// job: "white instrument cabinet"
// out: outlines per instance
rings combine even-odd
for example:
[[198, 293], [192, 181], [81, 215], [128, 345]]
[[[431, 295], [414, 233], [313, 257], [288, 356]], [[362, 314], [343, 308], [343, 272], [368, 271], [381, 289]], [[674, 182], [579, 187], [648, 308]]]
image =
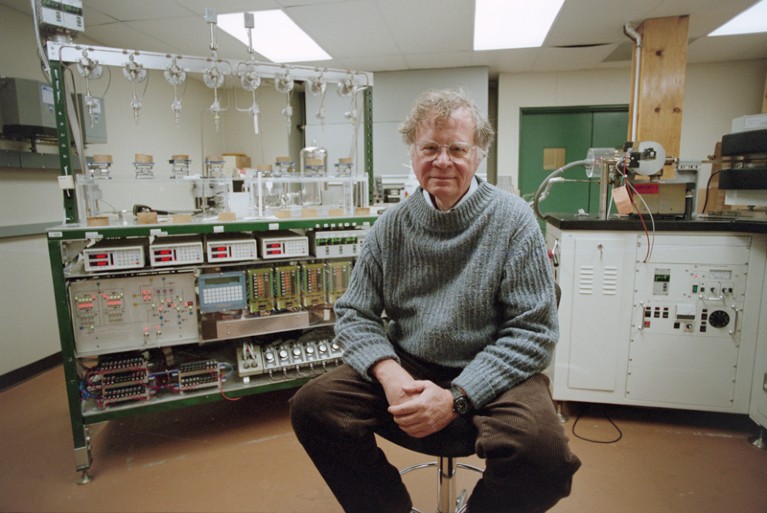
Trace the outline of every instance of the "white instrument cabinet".
[[760, 340], [759, 326], [762, 314], [766, 243], [762, 235], [700, 232], [658, 232], [654, 237], [633, 231], [561, 230], [548, 224], [546, 242], [554, 254], [556, 278], [562, 290], [559, 312], [561, 334], [551, 371], [554, 399], [560, 401], [579, 401], [740, 413], [749, 413], [754, 375], [754, 360]]

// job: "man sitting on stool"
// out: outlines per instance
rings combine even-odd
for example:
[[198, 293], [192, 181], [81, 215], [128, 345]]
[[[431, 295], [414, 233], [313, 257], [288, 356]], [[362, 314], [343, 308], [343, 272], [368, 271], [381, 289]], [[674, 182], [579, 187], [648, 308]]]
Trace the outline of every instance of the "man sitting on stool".
[[[348, 290], [336, 303], [336, 340], [344, 349], [344, 364], [306, 383], [291, 400], [291, 420], [298, 439], [347, 513], [409, 513], [413, 504], [399, 474], [378, 447], [373, 433], [392, 422], [411, 437], [422, 438], [441, 430], [460, 415], [468, 417], [477, 429], [476, 454], [485, 460], [486, 470], [468, 500], [469, 513], [539, 512], [547, 510], [570, 492], [572, 476], [581, 463], [571, 452], [548, 390], [548, 380], [540, 373], [549, 363], [559, 333], [554, 286], [543, 238], [532, 211], [521, 198], [502, 191], [474, 176], [492, 141], [494, 131], [473, 102], [461, 92], [445, 90], [422, 93], [401, 128], [420, 187], [409, 199], [387, 209], [372, 226], [353, 270]], [[384, 310], [389, 321], [386, 325], [381, 317]]]

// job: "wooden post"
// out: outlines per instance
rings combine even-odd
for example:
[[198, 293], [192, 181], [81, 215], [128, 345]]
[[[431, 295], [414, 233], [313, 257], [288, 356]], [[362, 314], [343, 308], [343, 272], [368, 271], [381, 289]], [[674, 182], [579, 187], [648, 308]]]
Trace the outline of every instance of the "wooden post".
[[[632, 67], [632, 102], [630, 106], [629, 119], [633, 119], [633, 113], [636, 108], [637, 122], [635, 143], [641, 141], [657, 141], [663, 146], [668, 156], [679, 157], [687, 55], [688, 15], [645, 20], [637, 29], [643, 41], [640, 53], [639, 80], [636, 79], [636, 61]], [[662, 177], [667, 179], [676, 176], [673, 166], [665, 166]], [[638, 94], [634, 106], [634, 88], [638, 85]], [[631, 126], [627, 137], [631, 139]], [[635, 50], [633, 59], [637, 58]]]

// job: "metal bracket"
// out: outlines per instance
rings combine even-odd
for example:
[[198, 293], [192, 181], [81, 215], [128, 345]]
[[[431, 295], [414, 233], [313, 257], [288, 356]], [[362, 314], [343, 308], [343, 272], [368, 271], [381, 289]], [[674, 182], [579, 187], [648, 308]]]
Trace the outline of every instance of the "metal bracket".
[[83, 429], [85, 441], [85, 446], [74, 448], [75, 456], [76, 470], [81, 472], [81, 477], [77, 484], [81, 485], [86, 484], [92, 480], [92, 479], [88, 472], [92, 464], [92, 454], [91, 450], [92, 448], [90, 431], [86, 425]]

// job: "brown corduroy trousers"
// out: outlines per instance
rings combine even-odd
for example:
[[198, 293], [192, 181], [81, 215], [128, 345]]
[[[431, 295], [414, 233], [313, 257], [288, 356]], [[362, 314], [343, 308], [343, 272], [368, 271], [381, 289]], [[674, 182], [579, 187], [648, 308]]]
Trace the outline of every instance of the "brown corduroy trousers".
[[[376, 382], [364, 379], [348, 365], [342, 365], [306, 383], [290, 401], [292, 425], [298, 438], [346, 513], [409, 513], [413, 503], [396, 469], [377, 446], [374, 433], [386, 425], [390, 430], [393, 423], [382, 387]], [[474, 414], [472, 420], [477, 429], [475, 448], [477, 455], [485, 460], [485, 471], [469, 498], [468, 511], [472, 513], [529, 513], [545, 511], [570, 493], [572, 477], [581, 462], [571, 452], [548, 389], [548, 379], [540, 373], [502, 393]], [[417, 379], [428, 379], [447, 388], [459, 371], [421, 362], [409, 357], [401, 359], [403, 366]]]

